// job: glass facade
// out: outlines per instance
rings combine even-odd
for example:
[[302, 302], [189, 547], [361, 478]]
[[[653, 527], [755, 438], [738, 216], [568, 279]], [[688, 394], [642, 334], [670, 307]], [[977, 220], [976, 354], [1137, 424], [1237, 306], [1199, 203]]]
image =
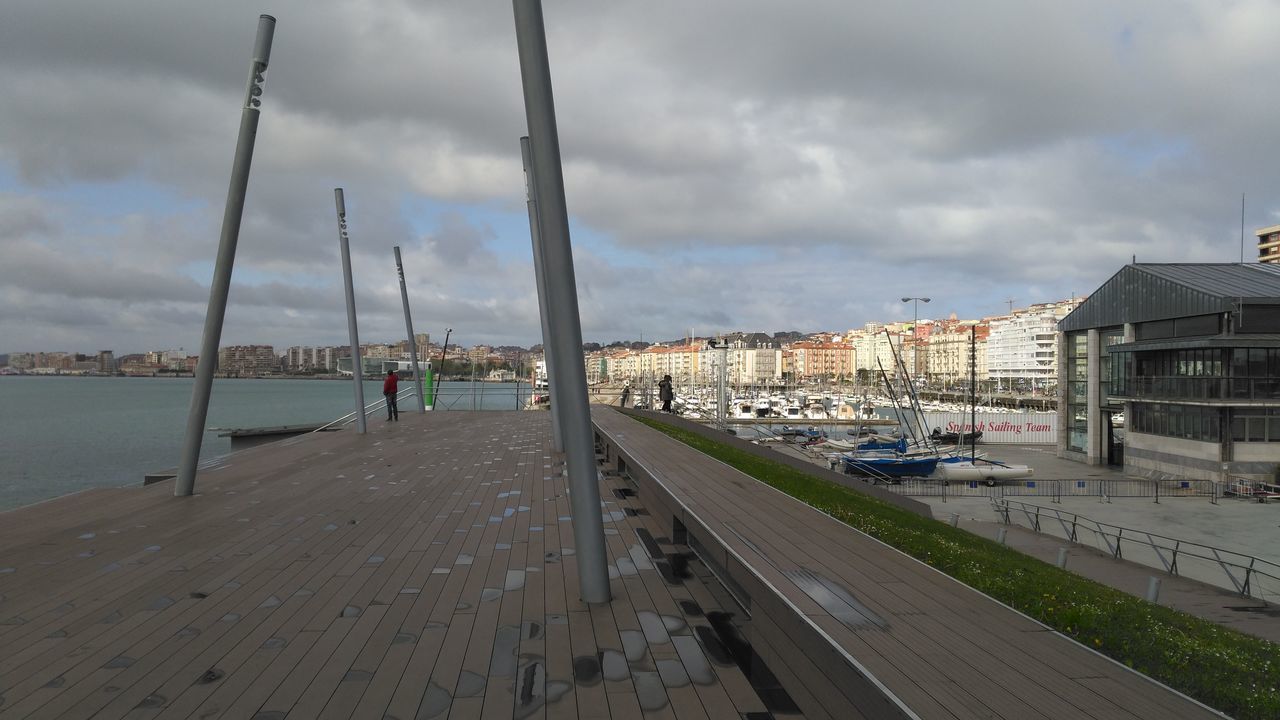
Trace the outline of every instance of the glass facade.
[[[1215, 443], [1220, 441], [1220, 418], [1224, 408], [1171, 404], [1142, 403], [1136, 402], [1131, 405], [1131, 418], [1127, 421], [1134, 432]], [[1277, 416], [1277, 431], [1280, 435], [1280, 416]]]
[[1280, 442], [1280, 409], [1270, 408], [1252, 408], [1242, 407], [1232, 409], [1231, 431], [1233, 442]]
[[1067, 449], [1082, 452], [1086, 450], [1087, 437], [1088, 371], [1087, 332], [1066, 334], [1067, 356], [1066, 378], [1067, 382]]
[[1099, 330], [1099, 336], [1101, 347], [1099, 374], [1100, 382], [1100, 394], [1104, 403], [1113, 394], [1111, 389], [1120, 371], [1116, 366], [1122, 366], [1122, 355], [1118, 354], [1113, 357], [1111, 353], [1111, 346], [1122, 343], [1124, 339], [1124, 333], [1122, 328], [1107, 330]]
[[1280, 399], [1280, 348], [1208, 348], [1121, 353], [1110, 367], [1111, 395], [1119, 397], [1182, 400], [1273, 399]]

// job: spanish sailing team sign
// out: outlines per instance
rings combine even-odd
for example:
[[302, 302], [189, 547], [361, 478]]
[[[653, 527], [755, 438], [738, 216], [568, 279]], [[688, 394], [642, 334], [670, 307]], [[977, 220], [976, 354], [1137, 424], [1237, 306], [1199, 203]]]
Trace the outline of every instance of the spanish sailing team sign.
[[924, 412], [929, 431], [938, 428], [944, 433], [953, 432], [970, 432], [972, 426], [983, 433], [979, 442], [986, 443], [1052, 444], [1057, 441], [1058, 415], [1053, 412], [991, 413], [977, 413], [971, 426], [970, 413], [954, 413]]

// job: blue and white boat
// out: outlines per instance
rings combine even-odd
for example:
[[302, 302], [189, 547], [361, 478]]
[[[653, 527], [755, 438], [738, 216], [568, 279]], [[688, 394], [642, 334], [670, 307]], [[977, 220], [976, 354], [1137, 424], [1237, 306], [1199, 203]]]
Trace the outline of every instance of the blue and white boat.
[[846, 474], [866, 476], [876, 478], [922, 477], [931, 475], [938, 466], [940, 458], [935, 455], [914, 457], [898, 455], [881, 455], [847, 454], [842, 456], [843, 468]]

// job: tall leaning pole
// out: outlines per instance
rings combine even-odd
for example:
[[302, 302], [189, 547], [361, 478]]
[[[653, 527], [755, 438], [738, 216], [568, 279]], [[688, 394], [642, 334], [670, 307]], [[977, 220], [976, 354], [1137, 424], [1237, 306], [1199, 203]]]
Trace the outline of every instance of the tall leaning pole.
[[348, 323], [350, 349], [352, 361], [355, 418], [358, 433], [364, 434], [367, 430], [363, 388], [363, 369], [358, 332], [352, 270], [350, 258], [348, 226], [347, 228], [344, 192], [342, 188], [335, 188], [334, 193], [339, 233], [339, 247], [344, 279], [344, 291]]
[[564, 453], [563, 433], [559, 417], [560, 401], [556, 393], [566, 382], [556, 376], [552, 348], [551, 331], [549, 327], [546, 297], [547, 279], [544, 274], [545, 270], [544, 256], [539, 228], [537, 199], [533, 182], [533, 161], [530, 148], [529, 137], [520, 138], [521, 150], [526, 179], [527, 199], [527, 207], [529, 216], [535, 278], [543, 342], [544, 357], [552, 400], [549, 405], [553, 432], [553, 446], [556, 452]]
[[419, 412], [425, 413], [426, 409], [415, 339], [413, 331], [406, 282], [402, 262], [400, 247], [394, 246], [394, 254], [400, 288], [411, 362], [413, 369], [413, 379]]
[[557, 280], [546, 284], [548, 324], [552, 331], [553, 357], [561, 387], [558, 394], [569, 484], [576, 557], [582, 601], [601, 604], [611, 599], [607, 568], [601, 506], [586, 382], [578, 304], [559, 146], [541, 0], [513, 0], [518, 50], [531, 151], [534, 162], [533, 186], [537, 200], [537, 216], [544, 254], [544, 275]]
[[260, 99], [276, 21], [273, 16], [260, 15], [253, 52], [222, 226], [219, 248], [217, 255], [183, 447], [175, 487], [175, 496], [189, 496], [193, 494], [197, 469], [228, 296], [258, 124]]

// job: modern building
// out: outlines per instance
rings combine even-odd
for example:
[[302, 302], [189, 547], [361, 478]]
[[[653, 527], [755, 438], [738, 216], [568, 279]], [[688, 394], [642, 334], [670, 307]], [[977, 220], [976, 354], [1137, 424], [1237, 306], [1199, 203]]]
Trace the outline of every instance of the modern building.
[[1258, 255], [1258, 262], [1271, 264], [1280, 263], [1280, 225], [1276, 225], [1256, 230]]
[[[1260, 264], [1128, 264], [1060, 322], [1059, 427], [1058, 455], [1092, 464], [1122, 464], [1128, 469], [1195, 479], [1224, 479], [1235, 477], [1274, 482], [1280, 469], [1280, 265]], [[1123, 430], [1117, 416], [1123, 413]]]
[[1015, 309], [1008, 315], [991, 318], [987, 349], [988, 379], [996, 382], [999, 387], [1022, 390], [1047, 387], [1056, 381], [1058, 360], [1057, 343], [1057, 324], [1081, 302], [1084, 298], [1050, 303], [1037, 304], [1023, 309]]
[[306, 346], [292, 346], [286, 352], [286, 369], [293, 371], [334, 371], [337, 367], [338, 358], [349, 353], [341, 353], [342, 348], [334, 347]]

